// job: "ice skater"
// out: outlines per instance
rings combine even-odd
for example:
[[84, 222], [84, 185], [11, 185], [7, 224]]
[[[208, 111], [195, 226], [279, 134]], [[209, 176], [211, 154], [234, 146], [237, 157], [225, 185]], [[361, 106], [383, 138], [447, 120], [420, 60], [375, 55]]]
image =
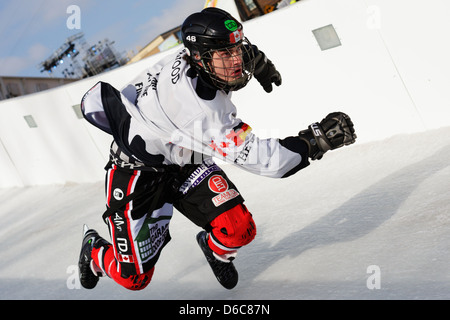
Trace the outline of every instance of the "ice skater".
[[150, 283], [161, 251], [170, 240], [169, 225], [174, 207], [202, 230], [197, 234], [197, 241], [220, 284], [230, 290], [238, 284], [238, 274], [233, 263], [239, 249], [247, 245], [255, 238], [257, 231], [252, 215], [244, 203], [244, 199], [238, 189], [212, 158], [217, 158], [259, 175], [275, 178], [285, 178], [308, 166], [310, 160], [320, 159], [326, 152], [355, 142], [356, 137], [352, 121], [343, 112], [334, 112], [295, 135], [280, 139], [260, 139], [253, 133], [250, 125], [237, 117], [236, 107], [231, 101], [231, 92], [243, 89], [253, 76], [268, 93], [283, 82], [281, 76], [270, 59], [244, 36], [242, 24], [225, 11], [215, 8], [207, 8], [186, 18], [181, 29], [184, 48], [144, 71], [120, 91], [105, 82], [99, 82], [85, 94], [82, 100], [82, 110], [85, 118], [94, 125], [112, 135], [113, 141], [110, 150], [110, 160], [105, 168], [106, 208], [103, 218], [109, 229], [111, 242], [101, 237], [95, 230], [85, 229], [79, 261], [80, 280], [83, 287], [94, 288], [102, 276], [108, 276], [123, 287], [132, 290], [141, 290]]

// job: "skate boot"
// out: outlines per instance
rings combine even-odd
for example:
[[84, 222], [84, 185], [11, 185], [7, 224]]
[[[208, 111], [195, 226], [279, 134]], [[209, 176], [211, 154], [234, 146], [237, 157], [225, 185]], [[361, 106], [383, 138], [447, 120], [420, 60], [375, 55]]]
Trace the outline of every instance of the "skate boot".
[[84, 224], [84, 229], [82, 245], [78, 264], [79, 270], [79, 276], [81, 285], [86, 289], [90, 289], [94, 288], [99, 280], [99, 277], [103, 275], [100, 269], [96, 267], [91, 257], [91, 253], [94, 245], [100, 245], [108, 243], [103, 238], [102, 239], [94, 229], [90, 229]]
[[210, 248], [207, 243], [207, 232], [201, 231], [197, 236], [197, 240], [199, 245], [203, 252], [214, 274], [221, 285], [227, 289], [232, 289], [237, 285], [238, 281], [238, 273], [232, 262], [232, 258], [228, 262], [224, 262], [220, 260], [215, 257], [213, 252]]

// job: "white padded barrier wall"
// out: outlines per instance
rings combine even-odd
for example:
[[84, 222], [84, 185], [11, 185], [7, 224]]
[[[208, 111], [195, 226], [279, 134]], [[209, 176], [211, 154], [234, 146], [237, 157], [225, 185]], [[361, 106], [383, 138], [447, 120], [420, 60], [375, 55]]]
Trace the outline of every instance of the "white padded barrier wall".
[[[283, 136], [296, 133], [312, 122], [320, 120], [329, 112], [340, 110], [348, 113], [354, 120], [360, 143], [382, 139], [400, 133], [408, 133], [450, 125], [450, 93], [449, 62], [450, 46], [445, 44], [446, 30], [450, 30], [450, 20], [443, 17], [450, 9], [450, 2], [434, 0], [426, 2], [418, 1], [302, 0], [296, 4], [248, 22], [245, 26], [246, 35], [267, 54], [283, 75], [283, 85], [270, 94], [266, 94], [257, 89], [257, 82], [251, 83], [253, 95], [244, 90], [235, 95], [236, 101], [241, 106], [240, 115], [251, 120], [253, 126], [271, 130], [262, 130], [270, 135], [278, 131]], [[343, 45], [322, 52], [311, 30], [331, 24], [335, 29]], [[265, 115], [260, 117], [254, 117], [257, 112]]]
[[[267, 95], [254, 79], [246, 88], [233, 94], [233, 100], [238, 108], [238, 116], [251, 125], [260, 136], [282, 137], [295, 134], [312, 122], [321, 120], [327, 113], [338, 110], [347, 112], [354, 121], [360, 143], [384, 139], [396, 134], [411, 133], [450, 125], [450, 62], [450, 48], [446, 43], [450, 22], [447, 18], [450, 12], [450, 3], [446, 1], [389, 0], [303, 0], [298, 3], [245, 23], [244, 30], [247, 37], [273, 61], [283, 75], [283, 85]], [[111, 138], [85, 121], [77, 118], [72, 106], [79, 104], [84, 93], [98, 81], [102, 80], [120, 88], [147, 66], [181, 47], [172, 50], [98, 76], [40, 93], [0, 102], [0, 187], [23, 186], [74, 182], [79, 183], [99, 181], [104, 177], [103, 168], [106, 162]], [[322, 51], [311, 31], [332, 24], [340, 39], [341, 46]], [[23, 117], [32, 115], [37, 127], [31, 129]]]
[[[107, 162], [111, 136], [90, 125], [84, 120], [78, 118], [72, 106], [80, 104], [82, 96], [98, 81], [104, 81], [120, 88], [138, 72], [144, 69], [146, 65], [151, 64], [160, 59], [161, 54], [125, 67], [60, 87], [39, 93], [7, 100], [0, 103], [0, 136], [1, 140], [0, 153], [1, 168], [0, 173], [2, 177], [0, 187], [25, 186], [48, 184], [81, 183], [98, 181], [104, 178], [103, 168]], [[24, 117], [31, 115], [37, 127], [29, 127]], [[171, 51], [163, 53], [168, 55]]]

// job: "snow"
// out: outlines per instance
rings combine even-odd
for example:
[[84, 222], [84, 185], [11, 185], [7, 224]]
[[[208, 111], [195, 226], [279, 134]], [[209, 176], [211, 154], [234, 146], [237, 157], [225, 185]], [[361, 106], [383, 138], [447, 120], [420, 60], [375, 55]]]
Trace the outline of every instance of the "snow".
[[[413, 134], [397, 135], [381, 141], [360, 143], [327, 153], [323, 159], [287, 179], [278, 180], [256, 176], [234, 167], [222, 166], [243, 195], [258, 227], [258, 235], [254, 242], [240, 250], [235, 263], [240, 275], [240, 282], [234, 290], [223, 289], [215, 279], [194, 239], [199, 229], [176, 211], [170, 225], [172, 240], [164, 250], [150, 285], [142, 291], [134, 292], [124, 289], [108, 278], [102, 278], [94, 290], [80, 288], [76, 275], [76, 266], [81, 243], [82, 225], [86, 223], [107, 238], [107, 228], [101, 218], [104, 207], [103, 182], [0, 189], [2, 231], [0, 235], [0, 299], [114, 299], [185, 300], [337, 299], [450, 299], [450, 293], [450, 192], [450, 126]], [[374, 267], [379, 269], [379, 288], [369, 289]]]

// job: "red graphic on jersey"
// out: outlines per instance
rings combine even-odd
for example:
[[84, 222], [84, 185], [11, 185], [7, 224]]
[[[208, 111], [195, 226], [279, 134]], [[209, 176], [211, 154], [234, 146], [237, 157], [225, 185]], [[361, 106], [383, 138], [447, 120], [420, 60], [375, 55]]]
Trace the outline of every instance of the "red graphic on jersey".
[[228, 156], [227, 155], [223, 150], [223, 148], [227, 148], [229, 147], [229, 143], [224, 143], [226, 142], [219, 143], [220, 146], [219, 146], [212, 140], [209, 146], [214, 150], [218, 152], [218, 153], [224, 157]]
[[252, 129], [250, 126], [245, 123], [241, 122], [239, 125], [231, 129], [230, 133], [225, 136], [227, 142], [217, 142], [217, 143], [213, 140], [211, 140], [210, 147], [221, 155], [221, 156], [226, 157], [227, 155], [227, 149], [234, 147], [238, 147], [244, 144], [246, 137], [251, 133]]
[[228, 184], [227, 182], [222, 176], [218, 175], [214, 175], [209, 179], [208, 183], [210, 190], [216, 193], [221, 193], [226, 191], [227, 189], [228, 191]]
[[235, 127], [228, 135], [226, 135], [227, 138], [234, 142], [235, 146], [239, 146], [243, 144], [245, 140], [247, 135], [251, 132], [252, 128], [248, 125], [245, 123], [240, 123], [239, 126]]

